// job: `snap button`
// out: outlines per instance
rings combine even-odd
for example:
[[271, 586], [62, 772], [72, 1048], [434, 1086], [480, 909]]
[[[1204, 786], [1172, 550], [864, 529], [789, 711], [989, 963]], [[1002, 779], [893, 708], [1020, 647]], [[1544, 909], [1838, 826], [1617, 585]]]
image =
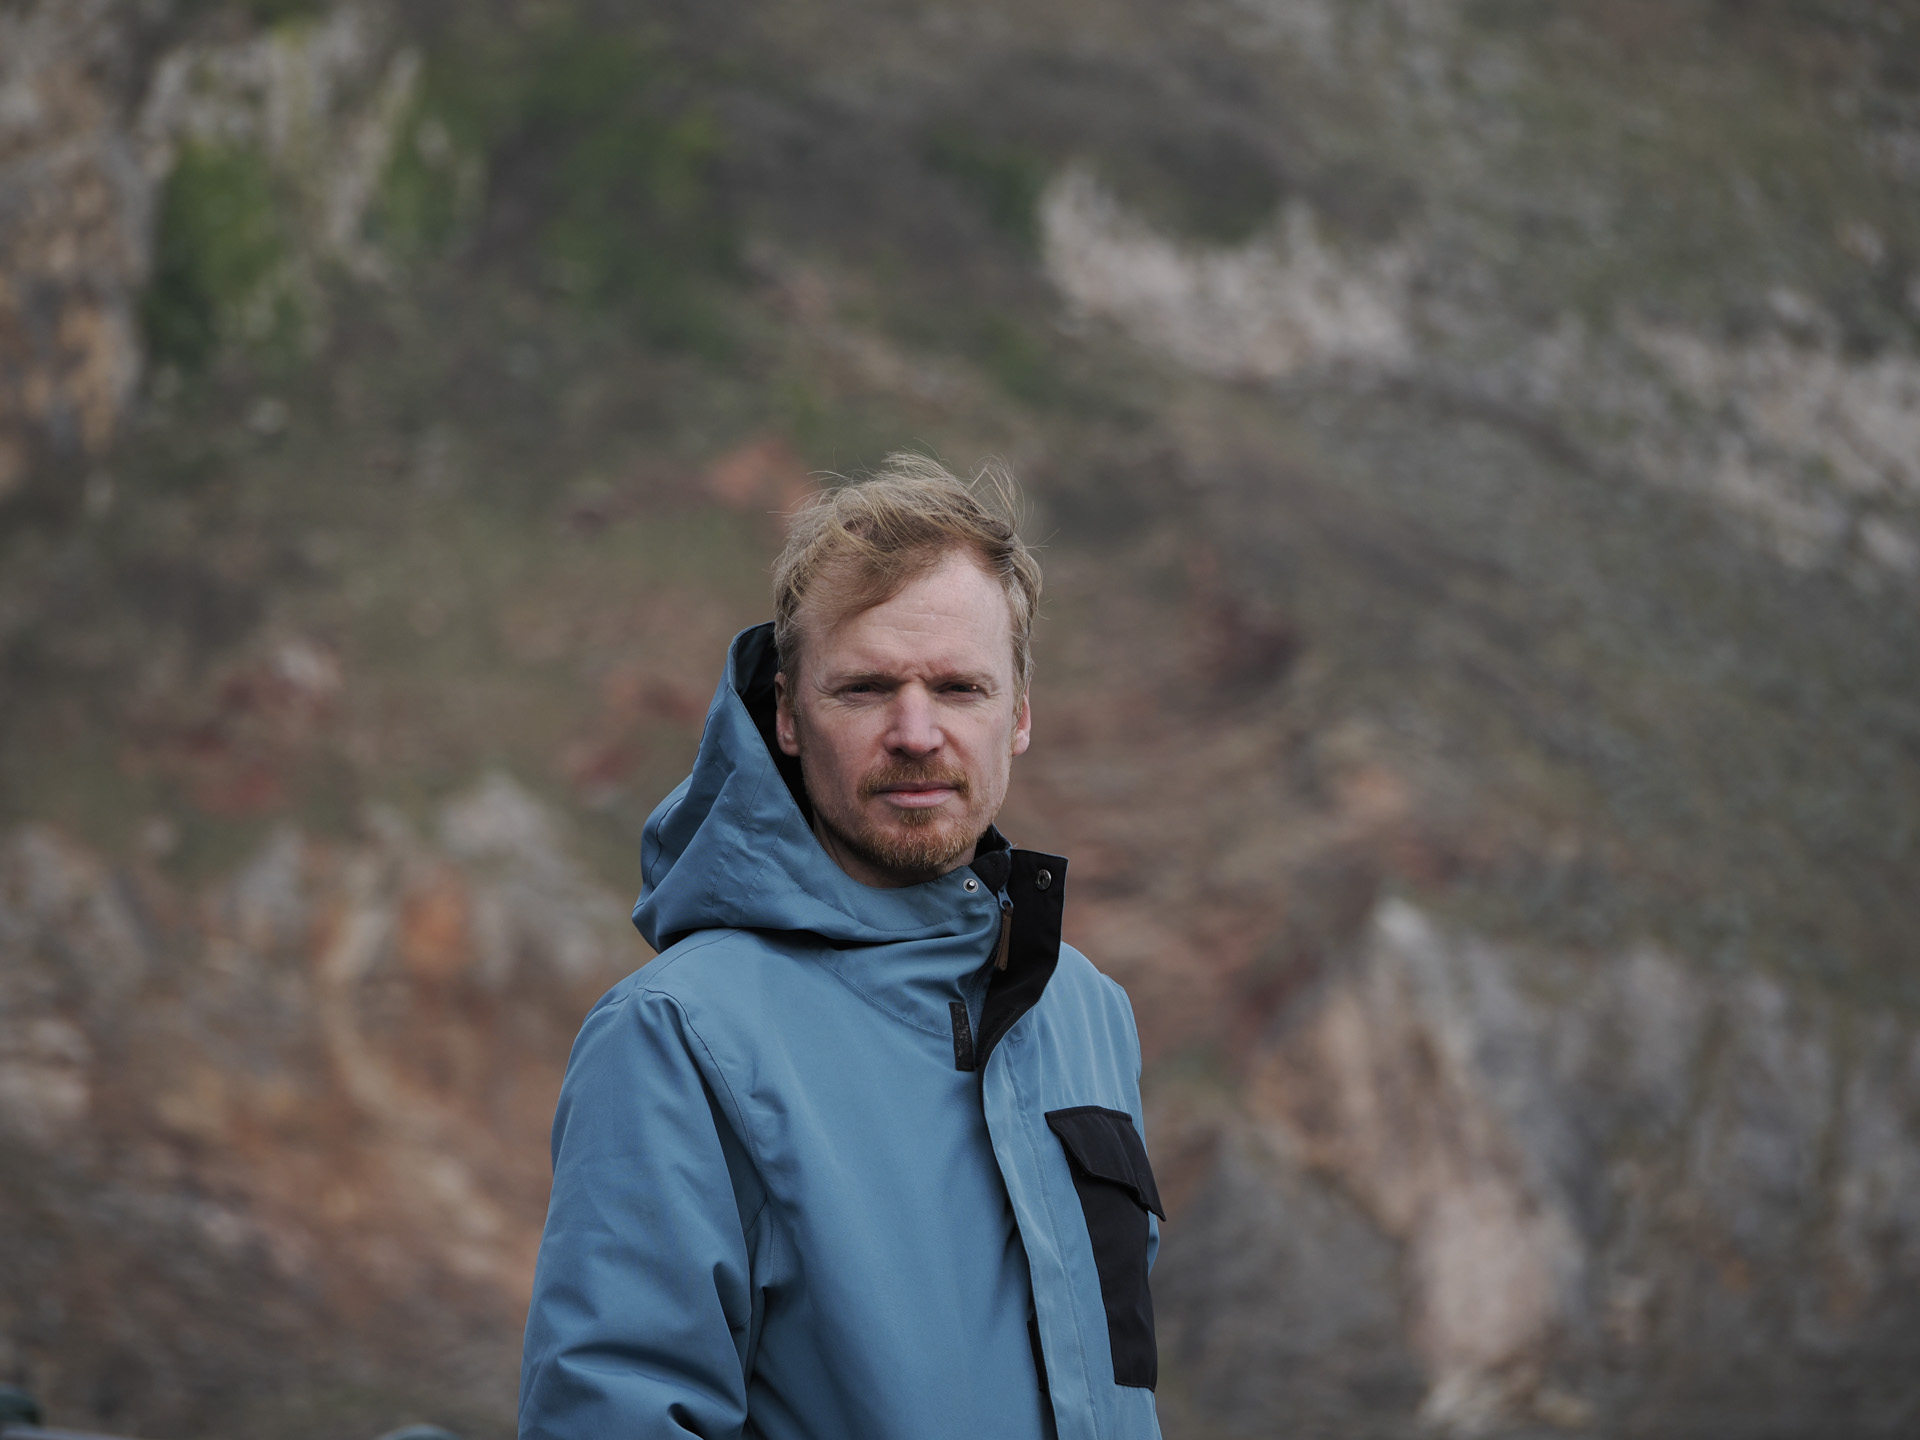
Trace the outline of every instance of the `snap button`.
[[969, 892], [973, 892], [979, 889], [979, 884], [977, 880], [969, 878], [964, 883], [964, 889]]
[[1049, 888], [1053, 878], [1050, 871], [1044, 868], [1037, 871], [1035, 877], [1036, 888], [1043, 891]]

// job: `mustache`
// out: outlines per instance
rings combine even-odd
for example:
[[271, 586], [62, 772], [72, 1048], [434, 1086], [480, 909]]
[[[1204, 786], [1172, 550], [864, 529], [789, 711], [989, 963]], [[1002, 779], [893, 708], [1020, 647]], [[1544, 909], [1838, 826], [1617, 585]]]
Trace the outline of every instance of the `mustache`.
[[965, 799], [970, 795], [970, 781], [964, 772], [937, 764], [898, 762], [871, 773], [861, 781], [860, 794], [862, 801], [873, 798], [883, 791], [896, 788], [950, 788], [958, 798]]

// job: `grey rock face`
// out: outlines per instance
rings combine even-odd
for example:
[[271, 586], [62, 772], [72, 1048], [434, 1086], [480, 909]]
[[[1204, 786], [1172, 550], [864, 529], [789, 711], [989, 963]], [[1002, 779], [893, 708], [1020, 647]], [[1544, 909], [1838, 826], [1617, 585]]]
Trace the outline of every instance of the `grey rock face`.
[[1176, 1379], [1161, 1392], [1162, 1421], [1174, 1434], [1359, 1434], [1406, 1433], [1424, 1387], [1420, 1367], [1405, 1342], [1399, 1300], [1399, 1249], [1345, 1193], [1308, 1173], [1268, 1138], [1250, 1129], [1224, 1138], [1206, 1183], [1179, 1218], [1178, 1241], [1169, 1246], [1153, 1277], [1163, 1361]]
[[150, 219], [154, 188], [129, 132], [135, 28], [116, 0], [13, 6], [0, 15], [0, 499], [23, 484], [33, 452], [98, 453], [111, 438], [138, 377], [141, 358], [134, 307], [150, 263]]
[[315, 267], [322, 258], [368, 276], [379, 268], [359, 231], [417, 78], [418, 56], [394, 45], [376, 7], [333, 5], [315, 22], [234, 40], [180, 43], [166, 49], [152, 17], [166, 11], [113, 0], [45, 0], [0, 12], [0, 501], [22, 485], [36, 456], [103, 456], [123, 419], [146, 364], [137, 309], [154, 264], [156, 203], [183, 146], [209, 146], [255, 154], [274, 171], [291, 209], [287, 253], [249, 294], [232, 296], [229, 326], [240, 340], [291, 306], [315, 330], [321, 311]]
[[1396, 1353], [1421, 1374], [1420, 1419], [1460, 1433], [1504, 1432], [1531, 1425], [1612, 1425], [1643, 1434], [1758, 1434], [1789, 1420], [1833, 1434], [1891, 1434], [1920, 1408], [1920, 1380], [1884, 1358], [1910, 1342], [1920, 1225], [1920, 1128], [1913, 1113], [1915, 1036], [1889, 1017], [1856, 1015], [1755, 973], [1718, 987], [1656, 950], [1586, 960], [1534, 954], [1449, 933], [1411, 905], [1383, 904], [1358, 958], [1290, 1012], [1257, 1061], [1243, 1114], [1226, 1124], [1210, 1174], [1168, 1228], [1157, 1289], [1173, 1356], [1202, 1422], [1245, 1434], [1283, 1414], [1326, 1415], [1321, 1396], [1351, 1374], [1411, 1374], [1386, 1362]]

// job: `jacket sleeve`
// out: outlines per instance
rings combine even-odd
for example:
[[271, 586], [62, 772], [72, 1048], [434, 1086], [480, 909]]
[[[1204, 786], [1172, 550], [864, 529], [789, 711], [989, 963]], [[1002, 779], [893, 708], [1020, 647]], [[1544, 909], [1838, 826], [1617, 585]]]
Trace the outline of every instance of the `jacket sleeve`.
[[741, 1436], [746, 1417], [746, 1373], [758, 1319], [746, 1222], [758, 1214], [757, 1184], [722, 1100], [699, 1063], [709, 1058], [675, 1001], [634, 989], [610, 999], [588, 1017], [573, 1050], [561, 1092], [553, 1134], [554, 1182], [525, 1337], [519, 1418], [520, 1440], [648, 1440], [694, 1436], [709, 1440]]

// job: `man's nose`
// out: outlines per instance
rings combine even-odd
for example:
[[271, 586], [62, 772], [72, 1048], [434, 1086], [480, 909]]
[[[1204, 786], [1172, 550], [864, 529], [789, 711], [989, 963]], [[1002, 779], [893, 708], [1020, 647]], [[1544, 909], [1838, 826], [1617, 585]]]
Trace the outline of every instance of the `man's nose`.
[[939, 749], [944, 739], [931, 697], [921, 686], [904, 686], [894, 697], [887, 740], [888, 747], [898, 752], [915, 755], [927, 755]]

